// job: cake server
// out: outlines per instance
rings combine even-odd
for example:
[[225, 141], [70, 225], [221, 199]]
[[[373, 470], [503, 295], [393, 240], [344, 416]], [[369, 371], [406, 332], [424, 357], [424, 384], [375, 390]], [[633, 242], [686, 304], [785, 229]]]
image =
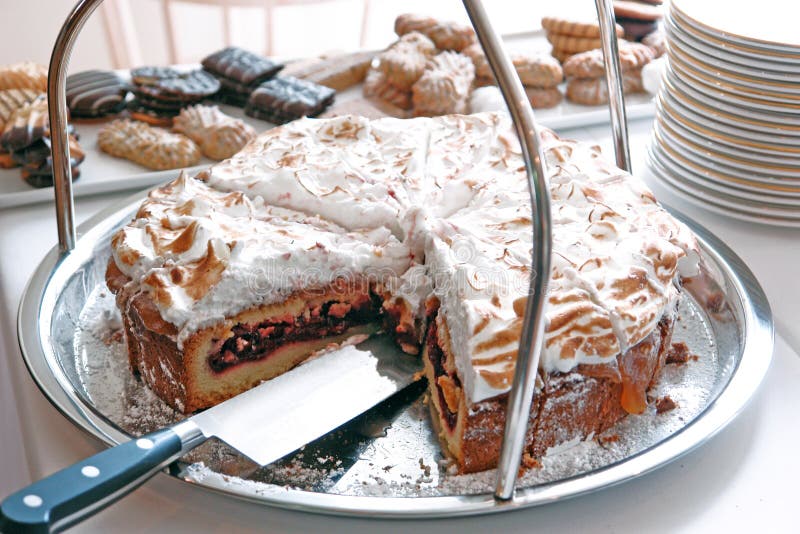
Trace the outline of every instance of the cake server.
[[379, 334], [361, 343], [326, 353], [288, 372], [178, 423], [110, 448], [47, 477], [7, 497], [0, 505], [0, 532], [53, 532], [61, 530], [91, 515], [130, 492], [161, 469], [212, 437], [218, 438], [262, 466], [275, 461], [347, 422], [409, 385], [421, 376], [420, 358], [404, 354], [388, 336]]

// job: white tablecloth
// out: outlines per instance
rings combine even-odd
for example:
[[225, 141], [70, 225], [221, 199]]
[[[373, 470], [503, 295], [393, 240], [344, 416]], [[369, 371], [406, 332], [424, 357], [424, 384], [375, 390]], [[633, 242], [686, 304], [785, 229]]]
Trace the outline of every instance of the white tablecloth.
[[[798, 532], [795, 483], [800, 477], [800, 463], [796, 457], [800, 434], [796, 407], [800, 397], [800, 325], [800, 285], [797, 274], [800, 257], [800, 230], [787, 230], [734, 221], [687, 205], [650, 181], [660, 199], [680, 208], [726, 241], [754, 271], [766, 291], [772, 305], [778, 331], [773, 363], [760, 391], [742, 414], [728, 427], [700, 449], [651, 474], [622, 485], [568, 501], [513, 513], [473, 518], [418, 521], [387, 521], [338, 518], [286, 511], [240, 502], [206, 492], [161, 475], [123, 500], [77, 527], [75, 532], [353, 532], [435, 531], [440, 532], [677, 532]], [[0, 211], [0, 376], [0, 496], [99, 450], [99, 445], [62, 418], [37, 389], [24, 368], [16, 339], [16, 311], [25, 283], [38, 262], [57, 240], [52, 205], [38, 205]], [[635, 172], [647, 176], [643, 156], [651, 121], [643, 120], [631, 124]], [[77, 203], [77, 219], [81, 221], [123, 195], [88, 198]], [[589, 128], [564, 134], [597, 142], [611, 155], [611, 146], [608, 128]]]

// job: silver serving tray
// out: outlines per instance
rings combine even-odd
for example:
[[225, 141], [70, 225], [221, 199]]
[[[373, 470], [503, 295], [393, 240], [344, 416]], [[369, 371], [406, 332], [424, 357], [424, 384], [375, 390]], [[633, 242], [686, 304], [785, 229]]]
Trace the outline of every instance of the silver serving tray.
[[[235, 497], [290, 509], [343, 515], [379, 517], [434, 517], [490, 513], [555, 502], [639, 477], [689, 452], [718, 432], [742, 410], [764, 377], [772, 355], [773, 335], [771, 314], [766, 297], [751, 272], [727, 246], [703, 228], [676, 213], [699, 236], [704, 263], [703, 276], [686, 285], [675, 335], [689, 344], [699, 360], [665, 370], [658, 394], [672, 394], [684, 405], [666, 414], [630, 417], [612, 430], [605, 449], [592, 440], [577, 444], [570, 450], [554, 451], [543, 460], [543, 467], [521, 478], [512, 501], [498, 501], [493, 496], [494, 475], [490, 472], [462, 477], [447, 474], [420, 390], [407, 392], [275, 466], [259, 470], [218, 443], [213, 444], [165, 472], [188, 483]], [[151, 417], [154, 412], [168, 419], [175, 416], [131, 376], [125, 365], [122, 343], [94, 344], [103, 329], [102, 310], [114, 308], [105, 286], [104, 273], [110, 252], [109, 241], [115, 230], [130, 220], [144, 197], [141, 193], [102, 211], [79, 227], [75, 249], [63, 258], [55, 247], [39, 265], [24, 293], [19, 312], [18, 329], [21, 350], [31, 375], [52, 404], [78, 427], [110, 446], [130, 438], [134, 433], [165, 420]], [[138, 399], [135, 406], [125, 404], [130, 397]], [[603, 456], [592, 464], [587, 457]]]

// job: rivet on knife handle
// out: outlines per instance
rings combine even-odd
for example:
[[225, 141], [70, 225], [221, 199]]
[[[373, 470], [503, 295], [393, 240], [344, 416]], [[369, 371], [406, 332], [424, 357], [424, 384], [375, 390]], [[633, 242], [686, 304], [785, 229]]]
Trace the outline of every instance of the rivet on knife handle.
[[185, 423], [172, 428], [162, 429], [106, 450], [38, 481], [7, 497], [0, 505], [0, 531], [7, 534], [20, 532], [31, 533], [58, 532], [106, 507], [134, 489], [161, 469], [204, 440], [198, 428], [185, 428]]

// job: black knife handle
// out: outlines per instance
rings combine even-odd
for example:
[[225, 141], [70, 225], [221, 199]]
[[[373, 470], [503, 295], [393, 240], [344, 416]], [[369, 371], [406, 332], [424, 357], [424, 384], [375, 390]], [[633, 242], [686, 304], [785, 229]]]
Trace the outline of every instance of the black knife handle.
[[170, 427], [115, 446], [42, 479], [7, 497], [0, 505], [0, 532], [10, 534], [19, 532], [30, 533], [42, 533], [57, 532], [99, 511], [128, 493], [152, 476], [161, 468], [179, 457], [183, 449], [181, 437]]

